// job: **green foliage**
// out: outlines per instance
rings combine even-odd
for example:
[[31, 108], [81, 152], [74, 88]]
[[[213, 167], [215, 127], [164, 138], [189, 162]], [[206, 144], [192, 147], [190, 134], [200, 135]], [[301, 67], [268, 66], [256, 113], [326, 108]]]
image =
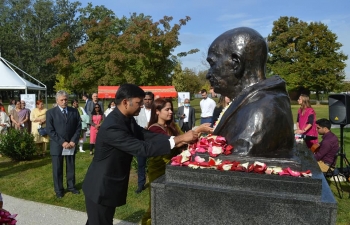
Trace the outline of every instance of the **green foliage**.
[[170, 25], [173, 18], [166, 16], [157, 22], [153, 22], [150, 16], [133, 13], [129, 19], [124, 17], [121, 19], [115, 18], [114, 14], [106, 9], [93, 7], [86, 8], [85, 12], [89, 16], [83, 19], [86, 30], [86, 42], [80, 46], [73, 52], [73, 56], [67, 52], [67, 43], [70, 43], [71, 35], [67, 33], [54, 41], [54, 47], [59, 50], [58, 54], [48, 61], [54, 64], [58, 70], [60, 74], [64, 76], [69, 89], [81, 91], [82, 90], [93, 90], [99, 85], [118, 85], [127, 82], [145, 86], [150, 85], [169, 85], [171, 82], [171, 73], [177, 63], [178, 58], [198, 51], [197, 49], [193, 49], [187, 52], [180, 53], [176, 56], [171, 54], [177, 46], [181, 44], [178, 38], [181, 27], [185, 25], [191, 18], [180, 19], [179, 24]]
[[25, 131], [21, 131], [13, 129], [9, 129], [7, 133], [3, 135], [2, 135], [0, 143], [0, 153], [14, 160], [18, 161], [27, 160], [31, 158], [37, 151], [33, 135]]
[[272, 32], [268, 37], [268, 42], [270, 54], [267, 66], [268, 72], [280, 75], [284, 79], [286, 80], [288, 89], [291, 90], [302, 87], [311, 91], [315, 91], [317, 96], [322, 91], [329, 92], [339, 88], [344, 78], [345, 61], [348, 57], [339, 51], [342, 44], [337, 41], [337, 36], [329, 30], [327, 26], [319, 22], [309, 24], [294, 17], [280, 17], [274, 24]]
[[190, 94], [192, 94], [197, 93], [200, 89], [200, 80], [199, 78], [194, 71], [187, 68], [183, 70], [181, 69], [181, 65], [179, 64], [174, 68], [174, 73], [172, 77], [172, 84], [178, 92], [190, 92]]

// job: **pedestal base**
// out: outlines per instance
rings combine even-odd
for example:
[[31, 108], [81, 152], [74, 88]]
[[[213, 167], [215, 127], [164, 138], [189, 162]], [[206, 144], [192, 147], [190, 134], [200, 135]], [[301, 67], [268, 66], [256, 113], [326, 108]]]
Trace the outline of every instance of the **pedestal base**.
[[156, 180], [151, 185], [152, 225], [191, 224], [191, 225], [216, 224], [330, 224], [336, 224], [337, 204], [327, 183], [316, 162], [311, 155], [311, 151], [302, 145], [298, 145], [299, 151], [304, 152], [300, 156], [302, 167], [308, 166], [302, 170], [311, 169], [313, 174], [312, 178], [295, 177], [228, 171], [222, 171], [202, 169], [194, 170], [187, 167], [181, 167], [167, 166], [165, 175]]

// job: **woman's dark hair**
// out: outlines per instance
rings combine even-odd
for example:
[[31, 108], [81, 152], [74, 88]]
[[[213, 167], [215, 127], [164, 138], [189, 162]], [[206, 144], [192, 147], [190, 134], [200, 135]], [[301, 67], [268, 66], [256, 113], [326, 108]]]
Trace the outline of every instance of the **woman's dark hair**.
[[120, 105], [123, 99], [139, 98], [143, 99], [145, 97], [145, 93], [139, 86], [132, 84], [127, 83], [125, 84], [120, 85], [115, 97], [115, 101], [116, 105]]
[[176, 125], [174, 121], [174, 113], [172, 101], [169, 99], [159, 98], [155, 100], [154, 100], [152, 104], [150, 120], [148, 126], [149, 127], [153, 124], [158, 123], [158, 116], [156, 113], [156, 111], [161, 111], [166, 105], [166, 103], [170, 103], [172, 112], [173, 112], [171, 120], [167, 121], [166, 120], [167, 130], [168, 135], [175, 136], [179, 135], [179, 133], [176, 128]]
[[111, 104], [116, 102], [114, 100], [112, 101], [108, 104], [108, 108], [111, 108]]
[[73, 99], [71, 102], [71, 104], [72, 106], [74, 102], [80, 103], [79, 102], [77, 99]]
[[[92, 110], [91, 115], [96, 115], [100, 115], [104, 113], [102, 112], [101, 111], [101, 107], [100, 104], [96, 103], [95, 105], [94, 103], [94, 106]], [[96, 110], [94, 109], [97, 107], [99, 107], [100, 109], [99, 114], [97, 114]]]

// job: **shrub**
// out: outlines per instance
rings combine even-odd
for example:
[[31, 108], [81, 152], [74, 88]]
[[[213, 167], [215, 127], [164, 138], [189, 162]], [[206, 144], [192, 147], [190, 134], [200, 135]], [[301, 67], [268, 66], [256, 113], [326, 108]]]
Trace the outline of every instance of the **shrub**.
[[9, 129], [7, 133], [1, 136], [0, 145], [0, 153], [14, 160], [19, 161], [30, 159], [37, 151], [35, 142], [34, 141], [34, 136], [26, 131], [21, 131], [13, 129]]

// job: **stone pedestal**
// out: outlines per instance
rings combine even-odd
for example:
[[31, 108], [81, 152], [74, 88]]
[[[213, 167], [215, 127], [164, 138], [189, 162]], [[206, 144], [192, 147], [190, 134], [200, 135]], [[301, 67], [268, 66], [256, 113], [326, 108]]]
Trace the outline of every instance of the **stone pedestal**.
[[299, 143], [298, 149], [302, 170], [310, 169], [313, 174], [312, 178], [294, 177], [240, 172], [203, 169], [194, 170], [187, 167], [176, 167], [168, 165], [166, 169], [166, 174], [155, 181], [151, 185], [152, 221], [153, 225], [189, 224], [194, 225], [213, 224], [217, 225], [240, 224], [336, 224], [337, 204], [327, 183], [316, 162], [311, 155], [311, 151]]

